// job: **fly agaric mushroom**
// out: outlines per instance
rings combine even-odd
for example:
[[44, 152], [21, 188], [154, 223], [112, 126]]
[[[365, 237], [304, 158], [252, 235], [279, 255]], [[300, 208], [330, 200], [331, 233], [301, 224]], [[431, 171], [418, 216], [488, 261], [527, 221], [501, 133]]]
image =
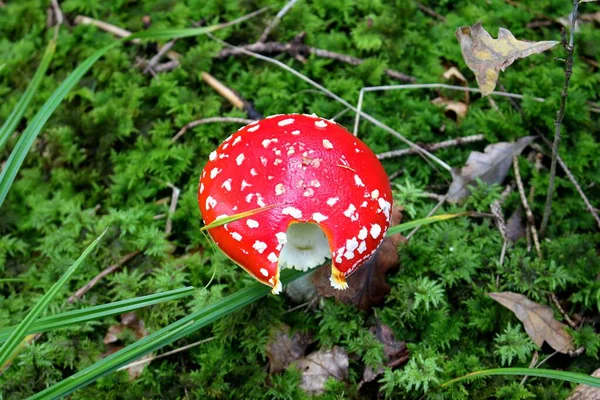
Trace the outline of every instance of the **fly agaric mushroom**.
[[259, 281], [271, 287], [274, 294], [281, 292], [280, 268], [310, 269], [320, 265], [328, 258], [332, 260], [330, 284], [337, 289], [347, 289], [346, 278], [364, 263], [380, 245], [390, 224], [392, 193], [387, 175], [374, 153], [361, 141], [335, 122], [309, 115], [291, 114], [271, 116], [243, 127], [224, 141], [210, 156], [200, 178], [198, 194], [198, 203], [205, 224], [243, 212], [263, 208], [260, 212], [209, 230], [210, 235], [225, 254]]

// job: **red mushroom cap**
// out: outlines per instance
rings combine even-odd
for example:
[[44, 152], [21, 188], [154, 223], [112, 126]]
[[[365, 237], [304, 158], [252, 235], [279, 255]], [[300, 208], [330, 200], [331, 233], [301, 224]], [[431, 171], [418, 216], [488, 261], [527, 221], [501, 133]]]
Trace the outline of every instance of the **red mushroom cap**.
[[327, 257], [332, 259], [331, 285], [339, 290], [347, 288], [346, 277], [352, 273], [372, 255], [383, 240], [390, 223], [392, 195], [388, 177], [376, 156], [365, 144], [337, 123], [314, 116], [291, 114], [272, 116], [245, 126], [228, 138], [211, 154], [200, 179], [198, 201], [205, 225], [221, 218], [266, 206], [275, 206], [248, 217], [209, 230], [211, 236], [226, 255], [261, 282], [272, 287], [274, 293], [280, 293], [279, 268], [288, 267], [304, 270], [321, 265]]

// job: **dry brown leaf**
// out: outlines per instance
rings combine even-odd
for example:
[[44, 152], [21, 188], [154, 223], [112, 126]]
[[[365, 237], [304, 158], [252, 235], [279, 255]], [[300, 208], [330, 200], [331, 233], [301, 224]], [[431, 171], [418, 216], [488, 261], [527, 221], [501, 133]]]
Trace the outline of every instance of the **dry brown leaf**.
[[502, 182], [505, 178], [512, 164], [512, 160], [514, 156], [518, 156], [523, 150], [527, 146], [535, 139], [535, 136], [526, 136], [513, 143], [502, 142], [489, 145], [484, 149], [484, 153], [478, 152], [472, 152], [469, 156], [465, 167], [459, 168], [453, 168], [451, 172], [453, 179], [448, 192], [448, 202], [455, 203], [469, 196], [468, 185], [472, 184], [478, 178], [489, 185]]
[[482, 26], [480, 21], [470, 27], [466, 26], [460, 27], [454, 32], [460, 44], [463, 57], [468, 67], [474, 72], [483, 96], [489, 95], [495, 88], [500, 71], [503, 71], [517, 59], [526, 57], [532, 54], [540, 53], [551, 48], [560, 42], [554, 41], [529, 42], [517, 40], [509, 30], [500, 27], [497, 39], [493, 39], [490, 35]]
[[295, 362], [296, 367], [301, 371], [302, 375], [300, 386], [303, 390], [310, 394], [319, 394], [324, 393], [325, 383], [329, 377], [339, 380], [346, 379], [348, 374], [349, 361], [347, 352], [341, 347], [336, 346], [329, 350], [322, 350], [314, 352], [303, 358]]
[[311, 335], [299, 332], [295, 332], [290, 336], [290, 328], [287, 324], [273, 330], [271, 337], [267, 345], [267, 353], [270, 363], [270, 374], [279, 372], [283, 370], [294, 361], [304, 356], [306, 349], [312, 340]]
[[444, 107], [446, 112], [446, 116], [457, 121], [461, 120], [467, 115], [468, 107], [466, 103], [451, 100], [442, 98], [443, 97], [438, 97], [430, 102], [433, 104]]
[[443, 76], [446, 80], [450, 80], [451, 78], [455, 78], [462, 82], [467, 82], [466, 78], [464, 76], [457, 68], [453, 66], [448, 69], [443, 75]]
[[[582, 384], [581, 384], [576, 387], [574, 392], [566, 400], [600, 400], [600, 388]], [[596, 377], [600, 377], [600, 369], [597, 369], [590, 375]]]
[[554, 317], [554, 312], [549, 306], [541, 305], [528, 299], [526, 296], [511, 292], [498, 292], [496, 293], [487, 293], [490, 297], [512, 311], [523, 324], [525, 330], [536, 344], [541, 347], [544, 341], [548, 343], [553, 349], [561, 353], [565, 354], [574, 349], [571, 336], [566, 331], [566, 325], [558, 321]]
[[[101, 356], [106, 357], [122, 349], [124, 346], [117, 344], [120, 340], [121, 335], [127, 330], [131, 330], [138, 340], [148, 335], [148, 332], [145, 328], [145, 324], [143, 320], [137, 318], [137, 315], [133, 312], [121, 314], [121, 322], [122, 323], [110, 326], [104, 338], [104, 342], [107, 346], [107, 351]], [[149, 363], [140, 363], [127, 368], [130, 380], [134, 380], [140, 376], [144, 369]], [[152, 358], [154, 354], [149, 354], [139, 359], [141, 360]]]
[[[370, 328], [370, 332], [374, 334], [379, 341], [384, 345], [384, 360], [386, 366], [394, 368], [408, 361], [409, 353], [405, 342], [396, 340], [394, 333], [388, 325], [378, 325]], [[366, 365], [360, 385], [373, 381], [384, 372], [383, 364], [376, 370]]]
[[[397, 250], [399, 244], [407, 240], [399, 233], [385, 238], [381, 245], [371, 258], [367, 260], [363, 266], [347, 278], [349, 288], [342, 291], [331, 288], [329, 278], [332, 270], [326, 266], [316, 271], [312, 278], [313, 283], [318, 294], [324, 297], [333, 297], [346, 304], [352, 304], [366, 311], [376, 305], [382, 304], [386, 296], [390, 291], [390, 287], [386, 281], [386, 273], [397, 267], [399, 258]], [[402, 218], [401, 209], [395, 206], [392, 211], [392, 225], [398, 225]]]

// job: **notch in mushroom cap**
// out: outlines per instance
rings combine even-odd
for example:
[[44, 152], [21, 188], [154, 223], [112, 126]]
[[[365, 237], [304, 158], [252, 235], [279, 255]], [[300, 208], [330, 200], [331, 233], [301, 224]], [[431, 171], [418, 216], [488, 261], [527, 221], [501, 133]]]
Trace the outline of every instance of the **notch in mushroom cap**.
[[390, 224], [392, 195], [388, 177], [374, 153], [361, 141], [335, 122], [309, 115], [291, 114], [272, 116], [245, 126], [229, 137], [211, 154], [200, 178], [198, 194], [198, 203], [205, 225], [220, 219], [261, 207], [274, 206], [252, 216], [210, 229], [209, 233], [224, 253], [259, 281], [272, 287], [274, 294], [281, 292], [280, 268], [292, 268], [305, 270], [316, 267], [331, 259], [331, 285], [337, 289], [347, 289], [346, 278], [364, 263], [380, 245]]

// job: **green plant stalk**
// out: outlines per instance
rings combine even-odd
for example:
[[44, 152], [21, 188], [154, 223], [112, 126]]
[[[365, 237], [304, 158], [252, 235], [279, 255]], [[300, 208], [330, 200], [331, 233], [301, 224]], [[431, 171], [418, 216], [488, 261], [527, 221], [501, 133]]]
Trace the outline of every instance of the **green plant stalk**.
[[584, 374], [565, 371], [558, 371], [547, 369], [519, 368], [499, 368], [495, 369], [492, 369], [476, 371], [448, 381], [439, 386], [441, 387], [445, 387], [455, 383], [474, 378], [497, 375], [517, 375], [521, 376], [525, 375], [546, 378], [554, 379], [583, 384], [595, 387], [600, 387], [600, 378]]
[[[67, 395], [80, 388], [87, 386], [100, 378], [145, 355], [159, 349], [208, 325], [216, 320], [255, 302], [269, 293], [271, 288], [261, 283], [257, 282], [250, 286], [222, 299], [207, 307], [177, 321], [90, 366], [68, 378], [34, 395], [29, 399], [57, 399]], [[308, 273], [313, 270], [306, 271], [284, 270], [282, 274], [282, 281], [290, 282]]]
[[50, 64], [56, 49], [56, 40], [52, 38], [47, 47], [40, 63], [30, 83], [12, 111], [0, 129], [0, 152], [5, 147], [6, 143], [23, 116], [33, 97], [42, 81]]
[[425, 218], [419, 219], [393, 226], [389, 228], [386, 234], [388, 236], [398, 233], [410, 230], [414, 228], [419, 226], [431, 224], [437, 222], [457, 218], [463, 216], [467, 216], [472, 214], [469, 212], [464, 212], [462, 213], [437, 215]]
[[[27, 334], [43, 332], [75, 325], [88, 321], [128, 312], [152, 305], [174, 300], [189, 296], [193, 293], [194, 287], [186, 287], [160, 293], [125, 300], [66, 312], [41, 318], [34, 322], [25, 333]], [[0, 342], [5, 341], [16, 328], [15, 326], [0, 329]]]
[[135, 39], [172, 39], [189, 37], [209, 33], [230, 25], [241, 22], [250, 18], [265, 10], [263, 9], [244, 16], [228, 23], [199, 28], [177, 29], [166, 29], [142, 31], [123, 38], [100, 49], [95, 52], [80, 64], [73, 71], [59, 86], [52, 94], [36, 114], [26, 128], [9, 157], [4, 168], [0, 174], [0, 206], [2, 205], [31, 146], [52, 114], [64, 99], [70, 90], [74, 87], [93, 65], [100, 58], [109, 50], [127, 41]]
[[0, 367], [3, 367], [8, 360], [40, 314], [45, 310], [54, 297], [88, 255], [95, 248], [106, 232], [106, 230], [90, 244], [80, 256], [67, 270], [63, 275], [45, 294], [36, 304], [16, 328], [12, 332], [0, 349]]

